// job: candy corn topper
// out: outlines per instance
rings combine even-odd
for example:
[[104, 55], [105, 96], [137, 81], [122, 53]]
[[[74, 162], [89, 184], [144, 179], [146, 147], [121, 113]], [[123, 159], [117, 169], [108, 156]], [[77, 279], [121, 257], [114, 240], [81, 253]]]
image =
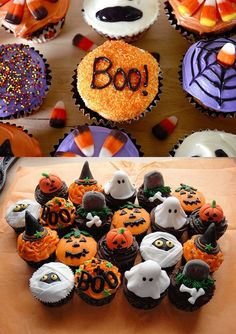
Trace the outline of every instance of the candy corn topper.
[[52, 111], [50, 118], [50, 126], [56, 128], [61, 128], [65, 127], [67, 118], [67, 114], [64, 103], [65, 102], [59, 101], [55, 106]]

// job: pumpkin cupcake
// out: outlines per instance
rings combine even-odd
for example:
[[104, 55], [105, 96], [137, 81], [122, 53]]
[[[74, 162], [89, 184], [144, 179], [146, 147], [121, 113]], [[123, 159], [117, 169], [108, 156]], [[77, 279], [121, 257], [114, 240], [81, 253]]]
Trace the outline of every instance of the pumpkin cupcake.
[[175, 269], [170, 278], [170, 286], [168, 292], [169, 299], [178, 309], [191, 312], [197, 310], [204, 305], [210, 301], [213, 296], [215, 289], [215, 283], [214, 279], [210, 276], [210, 269], [207, 263], [201, 260], [192, 260], [187, 262], [184, 267], [180, 267]]
[[134, 203], [136, 198], [136, 189], [131, 183], [126, 172], [122, 171], [123, 170], [119, 170], [114, 173], [112, 180], [105, 184], [104, 188], [104, 192], [106, 200], [107, 206], [111, 208], [113, 210], [117, 210], [128, 202], [130, 202]]
[[128, 203], [125, 205], [119, 210], [114, 213], [112, 220], [112, 225], [116, 228], [120, 228], [124, 227], [128, 229], [136, 239], [139, 244], [143, 238], [147, 233], [148, 230], [150, 226], [150, 216], [148, 212], [144, 209], [139, 206], [132, 203]]
[[157, 171], [152, 171], [144, 175], [144, 181], [143, 183], [138, 190], [137, 198], [140, 205], [149, 212], [150, 212], [158, 205], [162, 203], [160, 199], [156, 197], [156, 193], [160, 193], [161, 196], [166, 198], [167, 197], [171, 195], [171, 189], [169, 186], [165, 186], [164, 183], [164, 179], [162, 175], [162, 174]]
[[88, 260], [95, 256], [97, 252], [97, 243], [89, 233], [85, 231], [81, 231], [76, 228], [69, 233], [64, 236], [59, 242], [56, 251], [56, 255], [58, 260], [63, 263], [69, 266], [74, 270], [82, 264], [83, 262]]
[[101, 192], [103, 191], [102, 186], [100, 186], [94, 178], [91, 172], [89, 165], [90, 164], [86, 161], [83, 166], [79, 179], [75, 180], [69, 187], [69, 198], [74, 205], [77, 206], [82, 204], [82, 199], [85, 193], [89, 191], [94, 191]]
[[203, 260], [208, 264], [210, 268], [210, 272], [215, 272], [219, 268], [223, 261], [224, 257], [219, 245], [216, 240], [216, 230], [215, 225], [213, 222], [206, 230], [203, 235], [194, 235], [191, 239], [184, 243], [183, 248], [183, 255], [186, 261], [189, 261], [195, 259]]
[[113, 299], [120, 285], [120, 274], [117, 267], [116, 267], [108, 261], [95, 258], [93, 258], [83, 263], [76, 271], [75, 276], [75, 287], [76, 291], [81, 298], [87, 303], [91, 305], [100, 306], [110, 303]]
[[30, 213], [26, 211], [25, 216], [25, 231], [19, 235], [17, 242], [17, 250], [20, 257], [24, 260], [30, 265], [37, 268], [41, 266], [42, 264], [53, 261], [55, 258], [55, 252], [59, 239], [56, 231], [54, 231], [48, 228], [44, 228]]
[[84, 194], [82, 201], [82, 205], [78, 207], [75, 218], [75, 222], [78, 228], [84, 230], [88, 232], [97, 240], [98, 240], [105, 234], [109, 231], [111, 223], [112, 217], [112, 211], [106, 206], [105, 197], [102, 193], [93, 191], [89, 191]]
[[179, 200], [183, 209], [187, 215], [189, 215], [195, 210], [202, 207], [205, 203], [205, 198], [203, 194], [196, 188], [191, 186], [186, 185], [181, 183], [179, 187], [175, 189], [175, 191], [171, 194], [174, 196]]
[[35, 190], [35, 198], [38, 203], [42, 206], [55, 197], [59, 197], [67, 199], [68, 197], [68, 188], [65, 182], [60, 179], [57, 175], [45, 173], [42, 173], [42, 177], [39, 182]]
[[61, 237], [67, 233], [68, 232], [69, 232], [73, 225], [75, 217], [75, 208], [71, 202], [70, 201], [63, 198], [58, 197], [54, 197], [54, 198], [46, 203], [43, 207], [41, 214], [41, 224], [50, 228], [57, 231], [59, 236]]
[[126, 228], [120, 227], [122, 228], [113, 229], [108, 232], [106, 236], [102, 237], [98, 244], [98, 256], [109, 261], [119, 268], [120, 272], [122, 273], [125, 271], [130, 269], [134, 264], [139, 249], [138, 244], [130, 231]]

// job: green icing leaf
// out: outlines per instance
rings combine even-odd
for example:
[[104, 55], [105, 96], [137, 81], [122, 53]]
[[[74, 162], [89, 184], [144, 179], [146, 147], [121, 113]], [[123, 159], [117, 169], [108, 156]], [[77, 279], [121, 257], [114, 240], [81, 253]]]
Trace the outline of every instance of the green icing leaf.
[[79, 274], [82, 272], [82, 269], [78, 268], [78, 270], [77, 268], [75, 272]]
[[179, 284], [183, 284], [188, 287], [191, 288], [201, 289], [200, 288], [206, 289], [214, 285], [215, 280], [211, 279], [212, 278], [207, 278], [200, 280], [195, 280], [187, 277], [182, 273], [178, 273], [176, 276], [176, 282]]
[[159, 186], [161, 187], [156, 187], [152, 189], [150, 189], [144, 190], [144, 195], [147, 197], [153, 197], [157, 192], [161, 192], [162, 195], [171, 193], [171, 188], [168, 186]]
[[185, 190], [189, 192], [190, 191], [197, 191], [197, 189], [192, 187], [193, 186], [189, 186], [181, 183], [180, 185], [181, 186], [174, 190], [177, 192], [180, 192], [181, 190]]
[[41, 238], [43, 234], [43, 232], [37, 231], [36, 232], [34, 235], [37, 239]]
[[100, 218], [105, 218], [112, 212], [106, 207], [101, 210], [96, 210], [88, 211], [81, 207], [80, 206], [77, 210], [77, 214], [81, 216], [82, 218], [86, 218], [87, 214], [90, 213], [93, 215], [91, 216], [98, 216]]
[[49, 174], [47, 173], [42, 173], [42, 177], [43, 176], [47, 178], [49, 178]]
[[207, 253], [211, 253], [212, 249], [214, 248], [211, 244], [211, 243], [205, 245], [205, 250]]
[[105, 297], [107, 297], [111, 295], [111, 294], [108, 290], [104, 289], [103, 293]]
[[70, 207], [73, 205], [71, 203], [67, 201], [65, 206], [69, 208]]
[[120, 210], [123, 209], [127, 208], [128, 209], [138, 208], [142, 208], [142, 207], [136, 204], [129, 202], [127, 203], [123, 206], [119, 208]]
[[109, 268], [112, 268], [113, 267], [112, 263], [108, 262], [107, 262], [106, 266]]
[[88, 232], [79, 230], [80, 229], [75, 229], [73, 230], [64, 236], [65, 239], [69, 239], [72, 236], [76, 237], [74, 238], [79, 238], [81, 234], [85, 236], [91, 236]]

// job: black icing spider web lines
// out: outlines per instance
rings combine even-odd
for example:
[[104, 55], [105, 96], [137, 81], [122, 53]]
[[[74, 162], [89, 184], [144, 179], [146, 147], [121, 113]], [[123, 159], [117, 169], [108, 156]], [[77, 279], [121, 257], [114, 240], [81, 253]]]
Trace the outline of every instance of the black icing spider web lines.
[[[205, 46], [197, 46], [193, 52], [191, 58], [191, 73], [193, 78], [190, 82], [190, 86], [194, 83], [208, 96], [215, 100], [218, 104], [220, 108], [224, 102], [236, 101], [236, 95], [231, 95], [236, 92], [236, 85], [227, 85], [231, 80], [235, 78], [235, 84], [236, 82], [236, 68], [235, 64], [229, 68], [235, 70], [233, 74], [227, 77], [228, 73], [228, 68], [218, 63], [217, 58], [213, 62], [209, 60], [213, 52], [216, 56], [225, 43], [230, 42], [235, 45], [235, 41], [231, 39], [221, 39], [214, 41], [214, 46], [210, 47], [212, 45], [212, 41], [205, 42]], [[205, 89], [198, 80], [202, 77], [211, 83], [210, 84], [216, 87], [219, 92], [219, 96], [214, 95]], [[223, 98], [223, 93], [230, 90], [230, 94], [228, 94], [228, 97]], [[213, 78], [209, 76], [208, 71], [209, 71], [213, 74]], [[203, 56], [204, 51], [208, 52]], [[196, 71], [194, 65], [196, 64], [197, 67]], [[200, 52], [197, 51], [201, 48]]]

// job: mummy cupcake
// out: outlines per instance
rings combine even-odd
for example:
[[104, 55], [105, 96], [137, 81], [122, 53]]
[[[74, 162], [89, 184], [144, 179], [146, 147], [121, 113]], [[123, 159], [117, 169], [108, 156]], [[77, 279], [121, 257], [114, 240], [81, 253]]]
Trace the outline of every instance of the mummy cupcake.
[[85, 21], [97, 31], [101, 35], [110, 39], [122, 39], [128, 42], [133, 42], [142, 36], [144, 32], [146, 32], [156, 20], [160, 12], [160, 4], [159, 0], [150, 0], [147, 7], [144, 2], [136, 0], [131, 1], [125, 0], [108, 0], [100, 2], [95, 0], [84, 0], [83, 7], [83, 13]]
[[50, 262], [42, 266], [36, 271], [35, 271], [30, 279], [30, 290], [33, 296], [38, 300], [45, 305], [53, 307], [63, 305], [65, 304], [72, 298], [74, 289], [74, 275], [71, 269], [67, 266], [61, 263], [57, 262]]

